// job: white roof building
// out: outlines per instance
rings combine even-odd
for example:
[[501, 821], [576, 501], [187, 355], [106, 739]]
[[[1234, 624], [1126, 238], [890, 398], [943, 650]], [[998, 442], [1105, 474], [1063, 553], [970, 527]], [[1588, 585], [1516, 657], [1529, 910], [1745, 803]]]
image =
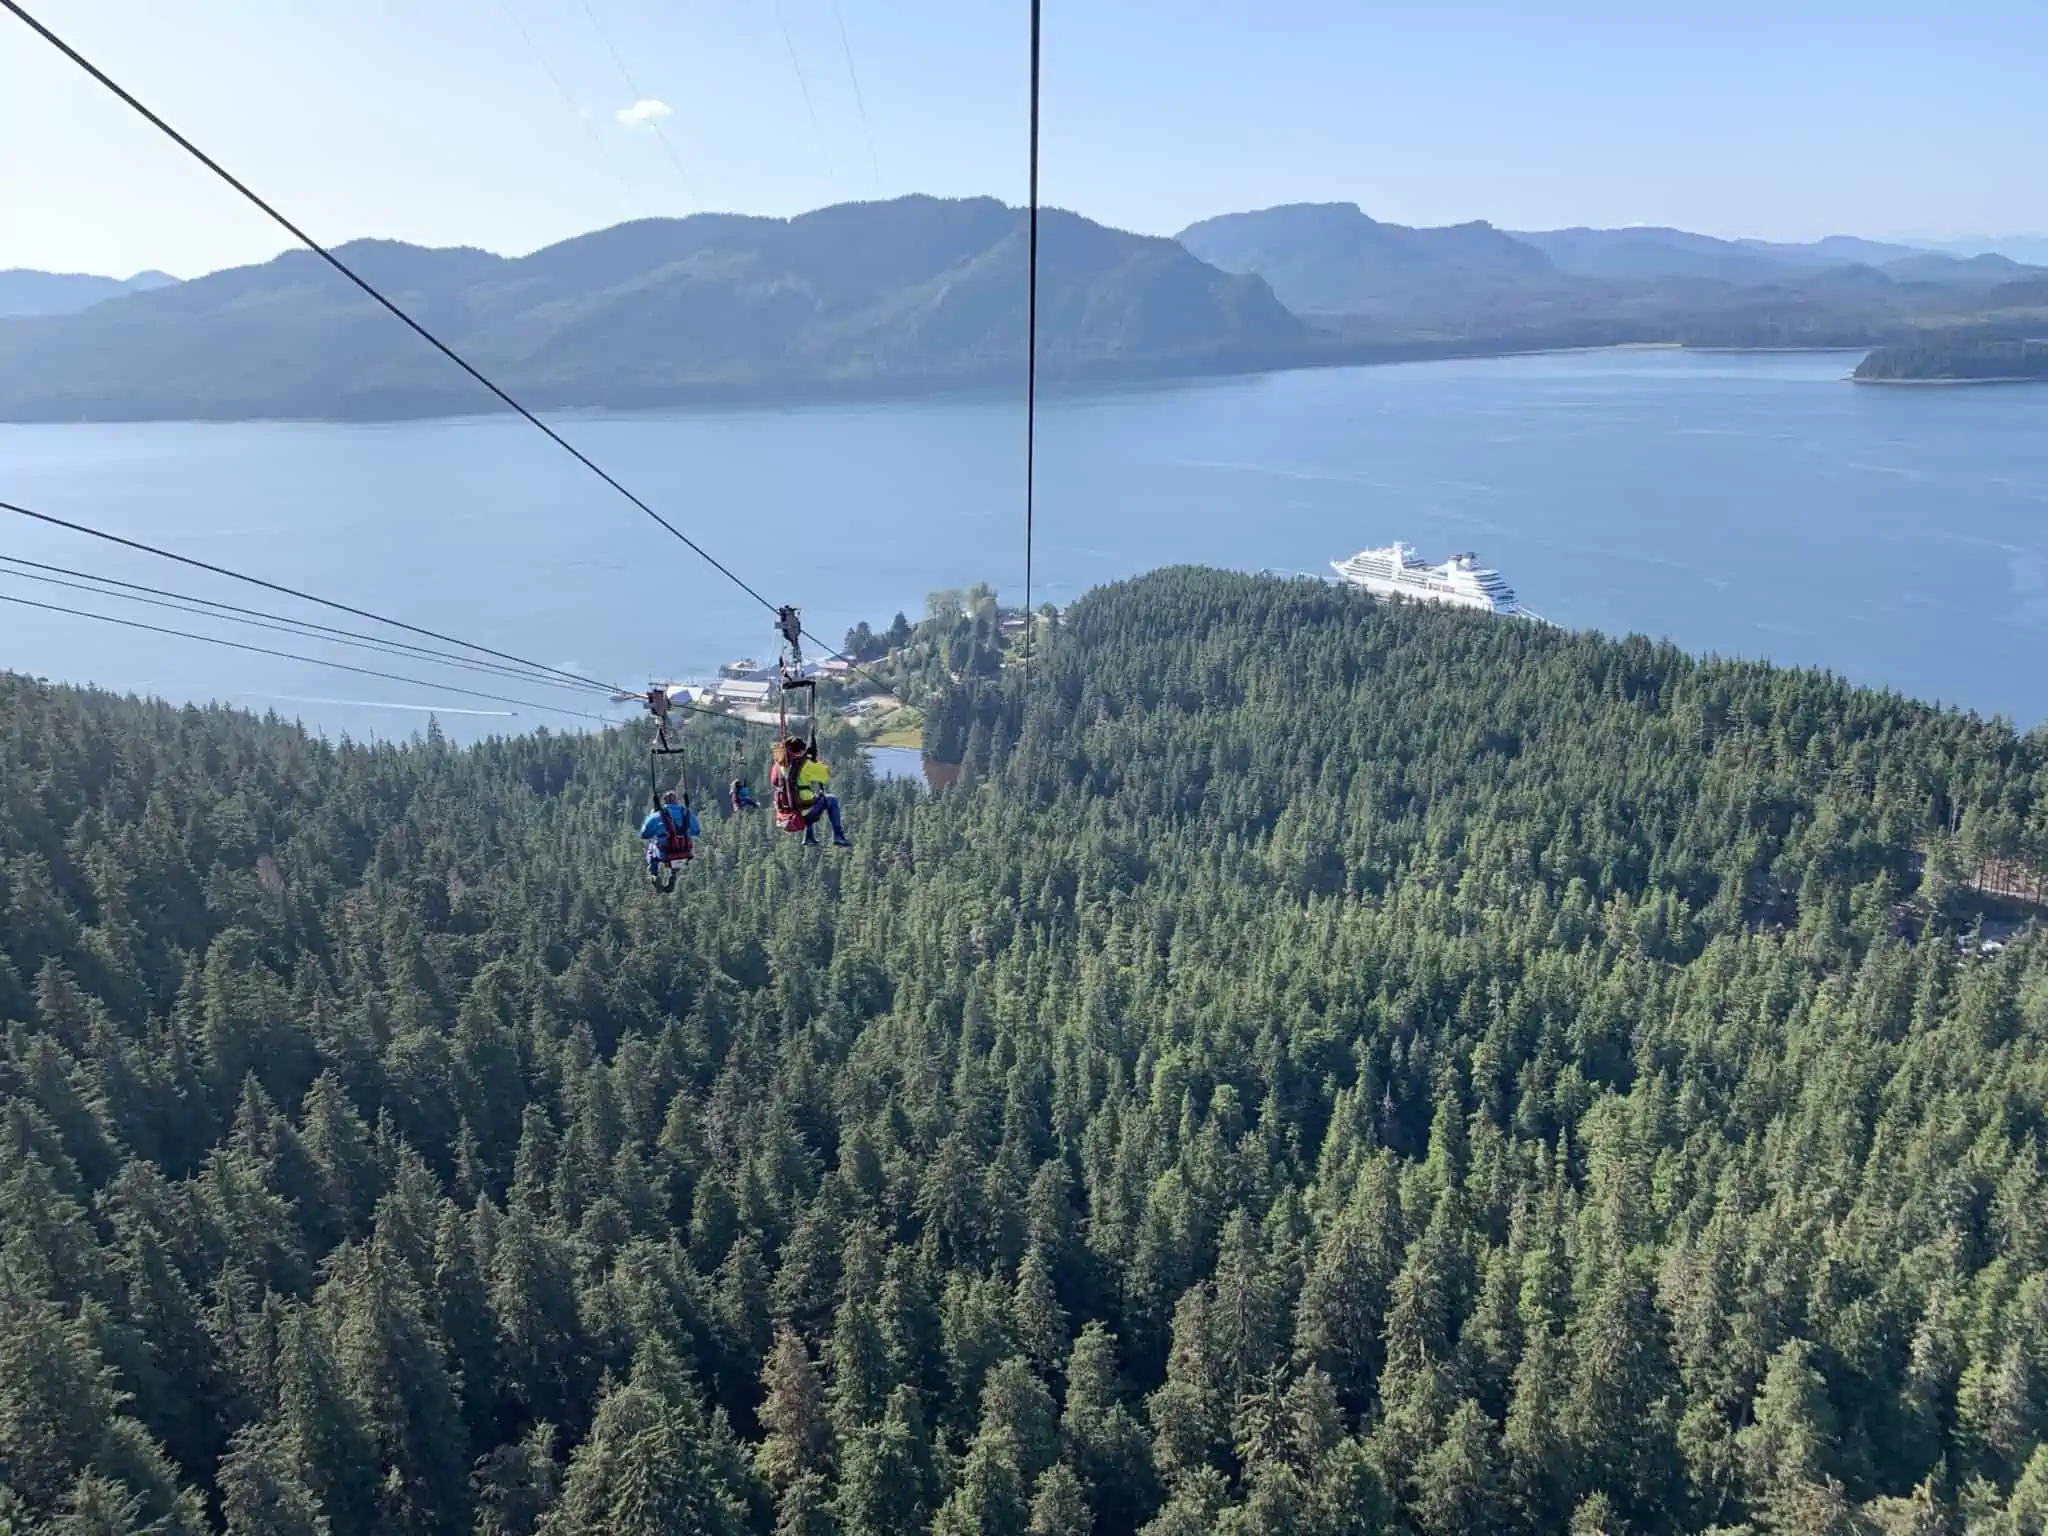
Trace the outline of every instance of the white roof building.
[[772, 684], [766, 681], [743, 681], [723, 678], [713, 689], [710, 696], [719, 703], [741, 707], [759, 707], [767, 702], [771, 694]]

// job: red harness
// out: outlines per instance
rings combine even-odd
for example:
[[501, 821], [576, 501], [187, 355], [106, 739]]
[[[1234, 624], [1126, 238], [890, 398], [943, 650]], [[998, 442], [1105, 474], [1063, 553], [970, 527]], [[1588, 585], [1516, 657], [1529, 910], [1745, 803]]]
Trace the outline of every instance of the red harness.
[[669, 815], [668, 808], [664, 805], [661, 809], [661, 815], [666, 831], [662, 841], [662, 848], [665, 861], [671, 863], [687, 862], [693, 860], [693, 843], [687, 832], [687, 822], [683, 828], [678, 828]]
[[789, 832], [801, 832], [807, 827], [807, 820], [799, 799], [799, 791], [793, 774], [784, 766], [777, 766], [772, 773], [773, 803], [779, 828]]

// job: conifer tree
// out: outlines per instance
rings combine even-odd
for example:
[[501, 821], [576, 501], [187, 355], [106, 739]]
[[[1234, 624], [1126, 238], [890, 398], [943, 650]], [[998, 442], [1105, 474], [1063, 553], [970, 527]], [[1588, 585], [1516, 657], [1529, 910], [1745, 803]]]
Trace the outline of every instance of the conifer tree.
[[1040, 1479], [1032, 1498], [1027, 1529], [1030, 1536], [1087, 1536], [1095, 1529], [1084, 1485], [1071, 1466], [1061, 1463], [1050, 1468]]
[[1019, 1267], [1012, 1307], [1012, 1333], [1034, 1367], [1050, 1377], [1064, 1362], [1069, 1346], [1067, 1319], [1055, 1293], [1052, 1271], [1040, 1249], [1034, 1247], [1027, 1251]]
[[1452, 1536], [1456, 1533], [1499, 1529], [1503, 1510], [1497, 1449], [1493, 1429], [1476, 1403], [1467, 1398], [1452, 1411], [1441, 1443], [1423, 1455], [1414, 1475], [1413, 1509], [1417, 1523], [1428, 1536]]
[[1028, 1488], [1056, 1461], [1061, 1449], [1059, 1411], [1052, 1396], [1022, 1356], [1013, 1356], [994, 1367], [984, 1384], [977, 1437], [1002, 1446]]
[[376, 1446], [361, 1409], [345, 1387], [323, 1319], [302, 1308], [287, 1315], [281, 1322], [278, 1375], [282, 1426], [312, 1496], [335, 1530], [370, 1529], [375, 1519], [381, 1474]]
[[833, 1445], [833, 1428], [822, 1380], [800, 1336], [786, 1325], [777, 1330], [775, 1343], [762, 1372], [762, 1402], [758, 1413], [764, 1433], [757, 1459], [761, 1476], [780, 1493], [801, 1478], [826, 1475], [830, 1471]]
[[1103, 1532], [1126, 1536], [1155, 1503], [1152, 1455], [1144, 1428], [1122, 1398], [1117, 1367], [1115, 1337], [1099, 1322], [1089, 1322], [1076, 1339], [1066, 1369], [1067, 1388], [1061, 1426], [1073, 1467]]
[[472, 1478], [477, 1513], [475, 1525], [476, 1536], [534, 1536], [561, 1495], [562, 1470], [554, 1458], [555, 1428], [543, 1422], [532, 1425], [523, 1439], [499, 1445], [479, 1460]]
[[455, 1392], [442, 1362], [442, 1349], [423, 1313], [422, 1301], [400, 1256], [375, 1240], [361, 1249], [342, 1252], [319, 1302], [332, 1320], [335, 1364], [362, 1416], [362, 1423], [387, 1474], [383, 1492], [384, 1515], [403, 1531], [423, 1533], [468, 1525], [467, 1435]]
[[923, 1416], [910, 1389], [899, 1386], [892, 1392], [880, 1422], [855, 1431], [843, 1443], [837, 1514], [844, 1536], [884, 1536], [919, 1529], [931, 1518], [938, 1490]]
[[237, 1433], [219, 1467], [219, 1481], [225, 1527], [230, 1536], [326, 1536], [330, 1525], [302, 1474], [292, 1453], [289, 1435], [275, 1424], [252, 1425]]
[[1012, 1447], [1000, 1436], [980, 1435], [968, 1453], [958, 1484], [932, 1520], [932, 1536], [1027, 1536], [1029, 1512], [1025, 1496], [1025, 1482], [1015, 1462]]

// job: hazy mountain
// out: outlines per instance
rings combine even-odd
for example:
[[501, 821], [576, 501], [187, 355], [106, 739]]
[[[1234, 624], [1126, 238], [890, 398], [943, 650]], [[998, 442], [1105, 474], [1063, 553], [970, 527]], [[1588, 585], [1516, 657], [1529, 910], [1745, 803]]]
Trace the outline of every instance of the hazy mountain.
[[1343, 338], [1355, 356], [1417, 356], [1654, 341], [1710, 346], [1873, 346], [1964, 325], [2012, 321], [2048, 306], [2026, 280], [2048, 274], [1988, 255], [1965, 259], [1846, 235], [1806, 243], [1730, 240], [1656, 227], [1505, 232], [1483, 223], [1423, 230], [1375, 221], [1349, 203], [1288, 206], [1201, 221], [1179, 237], [1197, 256], [1223, 269], [1263, 276], [1283, 301]]
[[1352, 204], [1305, 204], [1221, 216], [1192, 225], [1177, 238], [1196, 256], [1226, 271], [1258, 274], [1297, 314], [1368, 317], [1434, 327], [1482, 315], [1494, 318], [1587, 307], [1614, 312], [1643, 302], [1722, 305], [1729, 287], [1784, 287], [1810, 292], [1819, 273], [1863, 274], [1828, 281], [1826, 290], [1877, 292], [1886, 284], [1868, 275], [1880, 271], [1897, 281], [1983, 287], [2011, 280], [2026, 271], [1995, 256], [1964, 260], [1907, 246], [1838, 235], [1807, 243], [1728, 240], [1662, 227], [1503, 231], [1483, 222], [1431, 229], [1376, 222]]
[[1984, 236], [1932, 239], [1913, 242], [1920, 248], [1943, 253], [1967, 257], [1982, 254], [1997, 254], [2028, 265], [2048, 267], [2048, 235], [2013, 235], [2000, 237]]
[[1745, 238], [1732, 242], [1739, 246], [1794, 263], [1829, 266], [1847, 264], [1882, 266], [1901, 260], [1929, 254], [1925, 248], [1902, 244], [1875, 241], [1849, 235], [1829, 235], [1817, 241], [1800, 243], [1776, 242]]
[[[1011, 380], [1023, 366], [1026, 308], [1024, 215], [996, 201], [913, 198], [827, 208], [789, 220], [720, 215], [624, 224], [511, 260], [480, 251], [361, 240], [340, 249], [344, 258], [514, 392], [538, 406], [636, 406], [704, 399], [909, 391]], [[0, 321], [0, 417], [15, 419], [423, 415], [485, 408], [488, 396], [308, 252], [294, 253], [66, 317]], [[1319, 339], [1258, 277], [1221, 273], [1172, 241], [1117, 232], [1068, 213], [1047, 211], [1041, 225], [1040, 362], [1047, 377], [1113, 377], [1275, 365]]]
[[1483, 221], [1430, 229], [1377, 222], [1351, 203], [1289, 205], [1207, 219], [1187, 228], [1176, 238], [1194, 255], [1225, 272], [1257, 274], [1266, 280], [1283, 303], [1298, 313], [1370, 313], [1409, 308], [1448, 281], [1467, 290], [1513, 290], [1555, 278], [1555, 267], [1541, 254]]
[[[1613, 229], [1572, 228], [1547, 231], [1515, 231], [1513, 237], [1545, 253], [1559, 270], [1576, 276], [1632, 280], [1684, 277], [1753, 285], [1774, 283], [1797, 271], [1847, 266], [1890, 267], [1902, 261], [1941, 263], [1944, 257], [1917, 247], [1837, 234], [1806, 243], [1776, 242], [1748, 238], [1727, 240], [1664, 227], [1639, 226]], [[1967, 274], [1929, 265], [1916, 274], [1925, 281], [1968, 280]]]
[[1643, 226], [1614, 229], [1571, 228], [1546, 231], [1513, 231], [1512, 238], [1542, 253], [1558, 271], [1578, 277], [1629, 280], [1686, 277], [1733, 283], [1765, 283], [1783, 275], [1793, 264], [1780, 257], [1733, 242], [1670, 228]]
[[1880, 270], [1895, 280], [1992, 287], [2042, 275], [2037, 269], [1996, 254], [1986, 253], [1967, 258], [1931, 253], [1921, 253], [1906, 258], [1885, 263]]
[[145, 271], [125, 280], [87, 274], [52, 273], [26, 269], [0, 269], [0, 316], [44, 316], [74, 313], [123, 294], [145, 292], [171, 286], [179, 280], [161, 271]]

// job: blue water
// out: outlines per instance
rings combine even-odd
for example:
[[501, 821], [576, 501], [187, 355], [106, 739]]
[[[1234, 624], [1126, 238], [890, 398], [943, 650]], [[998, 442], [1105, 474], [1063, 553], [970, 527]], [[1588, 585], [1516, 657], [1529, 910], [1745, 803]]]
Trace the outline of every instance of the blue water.
[[[1320, 571], [1364, 545], [1405, 537], [1433, 557], [1470, 547], [1506, 573], [1529, 606], [1563, 624], [1670, 638], [1689, 648], [1830, 667], [1855, 680], [2038, 724], [2048, 708], [2048, 388], [1868, 389], [1844, 382], [1853, 356], [1609, 352], [1300, 373], [1053, 398], [1041, 403], [1035, 600], [1066, 602], [1093, 584], [1173, 561]], [[774, 649], [769, 615], [517, 421], [482, 419], [374, 426], [308, 424], [0, 426], [0, 497], [120, 532], [622, 684], [701, 673], [732, 654]], [[810, 628], [835, 641], [853, 621], [921, 613], [928, 591], [987, 579], [1013, 599], [1022, 588], [1022, 412], [1014, 402], [963, 400], [796, 410], [558, 418], [570, 437], [772, 600], [800, 602]], [[355, 677], [0, 603], [0, 665], [56, 678], [279, 711], [337, 734], [410, 735], [433, 709], [453, 737], [532, 726], [550, 716], [433, 687]], [[0, 551], [261, 606], [280, 601], [13, 518], [0, 517]], [[0, 591], [411, 673], [417, 668], [47, 589], [8, 576]], [[463, 685], [545, 702], [547, 691], [468, 676]]]
[[923, 754], [917, 748], [870, 746], [863, 749], [867, 762], [876, 777], [886, 780], [901, 780], [922, 783], [925, 778]]

